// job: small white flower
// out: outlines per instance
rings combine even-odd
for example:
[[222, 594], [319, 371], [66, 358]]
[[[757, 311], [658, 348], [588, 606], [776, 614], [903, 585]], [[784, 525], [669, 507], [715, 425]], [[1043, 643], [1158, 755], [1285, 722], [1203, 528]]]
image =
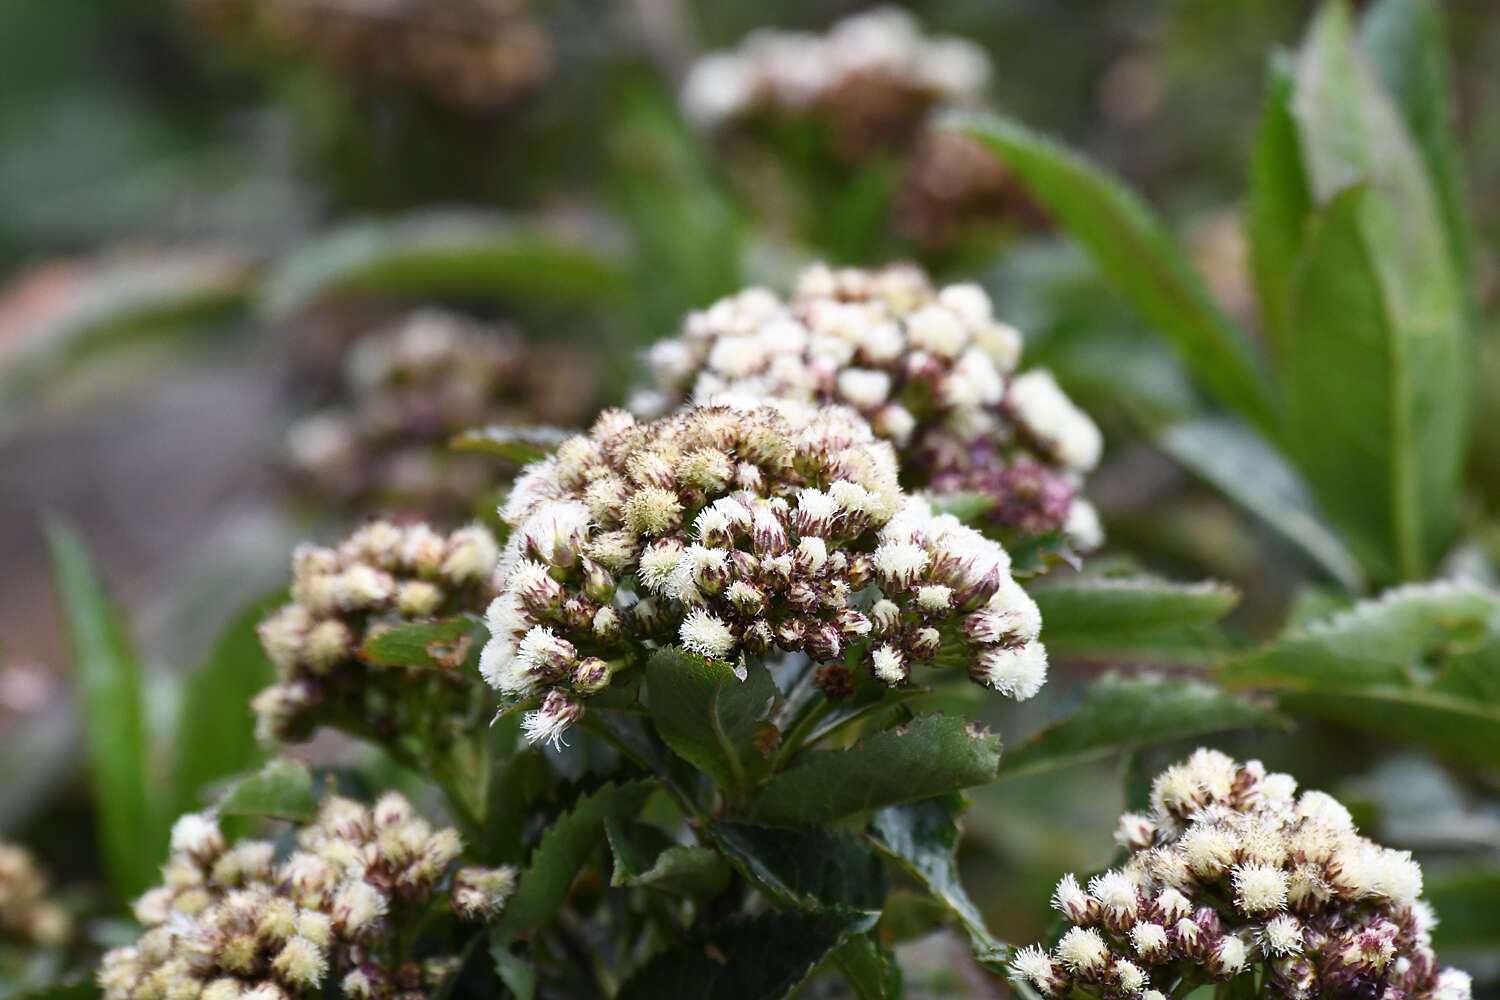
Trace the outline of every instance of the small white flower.
[[1234, 867], [1232, 875], [1235, 892], [1235, 904], [1243, 913], [1252, 914], [1277, 910], [1285, 905], [1287, 898], [1287, 878], [1281, 870], [1264, 864], [1244, 864]]
[[1057, 947], [1057, 955], [1064, 965], [1077, 974], [1093, 973], [1103, 968], [1109, 959], [1109, 949], [1099, 932], [1092, 928], [1073, 927], [1063, 936]]
[[703, 609], [699, 608], [690, 612], [683, 620], [679, 633], [683, 646], [690, 651], [709, 658], [724, 658], [735, 648], [736, 640], [733, 632], [723, 620]]
[[905, 656], [900, 649], [889, 644], [883, 644], [874, 650], [872, 656], [874, 672], [881, 681], [888, 685], [894, 686], [903, 682], [906, 678]]
[[1039, 691], [1045, 682], [1047, 674], [1047, 653], [1042, 643], [1034, 641], [1016, 648], [994, 647], [986, 650], [980, 657], [983, 683], [997, 691], [1021, 701], [1029, 699]]

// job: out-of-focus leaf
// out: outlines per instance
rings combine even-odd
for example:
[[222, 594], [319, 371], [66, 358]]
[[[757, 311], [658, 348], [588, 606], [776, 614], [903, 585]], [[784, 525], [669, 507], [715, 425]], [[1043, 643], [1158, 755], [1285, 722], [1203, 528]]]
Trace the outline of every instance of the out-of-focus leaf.
[[1433, 945], [1440, 955], [1481, 952], [1493, 953], [1500, 949], [1495, 933], [1495, 915], [1500, 912], [1500, 871], [1491, 869], [1441, 873], [1427, 878], [1423, 896], [1433, 907], [1439, 918], [1433, 933]]
[[1291, 106], [1295, 81], [1293, 63], [1284, 53], [1277, 53], [1270, 62], [1268, 87], [1251, 164], [1246, 220], [1251, 268], [1259, 300], [1260, 316], [1278, 360], [1284, 357], [1290, 332], [1290, 307], [1295, 271], [1312, 207], [1299, 147], [1299, 138]]
[[282, 317], [319, 301], [356, 297], [411, 299], [455, 295], [512, 302], [569, 303], [602, 299], [618, 292], [621, 277], [613, 264], [589, 249], [555, 238], [537, 229], [497, 215], [474, 212], [423, 212], [397, 218], [353, 223], [318, 236], [291, 253], [268, 274], [260, 294], [260, 305], [269, 317]]
[[663, 997], [713, 997], [717, 1000], [778, 1000], [789, 995], [825, 957], [851, 935], [868, 930], [875, 920], [873, 913], [833, 910], [810, 912], [773, 912], [750, 918], [739, 918], [698, 930], [685, 942], [653, 958], [621, 987], [618, 1000], [656, 1000]]
[[731, 873], [728, 863], [720, 853], [708, 847], [678, 845], [659, 828], [624, 817], [606, 818], [605, 829], [615, 863], [610, 884], [616, 886], [641, 886], [689, 896], [706, 896], [722, 891], [728, 884]]
[[726, 661], [705, 659], [672, 646], [657, 651], [645, 666], [650, 711], [660, 736], [674, 752], [714, 777], [724, 788], [746, 788], [748, 782], [770, 769], [768, 753], [775, 743], [766, 738], [767, 716], [778, 694], [769, 672], [760, 663], [747, 664], [742, 673]]
[[[12, 994], [0, 994], [10, 1000], [90, 1000], [100, 995], [101, 991], [92, 975], [74, 973], [53, 984], [32, 989], [25, 989]], [[5, 983], [0, 983], [0, 989], [4, 988]]]
[[1156, 445], [1167, 455], [1270, 526], [1332, 578], [1353, 592], [1363, 588], [1364, 572], [1334, 530], [1325, 522], [1300, 473], [1260, 436], [1241, 423], [1221, 417], [1201, 417], [1167, 426], [1156, 435]]
[[1080, 705], [1024, 742], [1001, 761], [1000, 779], [1012, 779], [1088, 762], [1152, 744], [1226, 730], [1251, 727], [1282, 728], [1285, 722], [1274, 712], [1211, 685], [1193, 680], [1175, 680], [1158, 677], [1106, 675], [1089, 686]]
[[484, 827], [485, 831], [484, 844], [474, 845], [487, 865], [517, 864], [524, 860], [525, 813], [528, 806], [557, 780], [541, 752], [529, 749], [501, 755], [501, 751], [492, 748], [491, 770], [485, 804]]
[[357, 652], [367, 662], [378, 666], [427, 668], [445, 670], [457, 670], [468, 660], [472, 652], [482, 644], [485, 635], [482, 624], [469, 617], [458, 617], [439, 621], [404, 624], [387, 629], [366, 640]]
[[963, 889], [957, 870], [956, 855], [960, 834], [955, 820], [967, 804], [960, 795], [946, 795], [882, 810], [872, 819], [867, 836], [876, 847], [894, 859], [956, 917], [969, 935], [976, 954], [986, 961], [997, 960], [1006, 948], [987, 928], [982, 915]]
[[1461, 153], [1453, 128], [1453, 82], [1441, 5], [1435, 0], [1379, 0], [1366, 11], [1360, 25], [1360, 43], [1397, 105], [1423, 157], [1441, 209], [1450, 250], [1460, 281], [1467, 284], [1471, 269], [1473, 238], [1463, 174]]
[[1222, 683], [1233, 688], [1254, 688], [1272, 692], [1287, 711], [1333, 720], [1437, 751], [1482, 767], [1494, 768], [1500, 753], [1500, 594], [1467, 584], [1438, 583], [1403, 586], [1317, 623], [1295, 627], [1265, 647], [1228, 664], [1219, 675]]
[[175, 732], [173, 778], [174, 815], [201, 808], [201, 791], [212, 782], [253, 769], [263, 758], [255, 739], [255, 721], [249, 704], [254, 695], [273, 682], [275, 673], [260, 644], [255, 630], [268, 611], [286, 599], [284, 590], [255, 602], [231, 622], [199, 669], [186, 679]]
[[491, 930], [489, 950], [497, 975], [517, 1000], [534, 1000], [537, 989], [537, 971], [530, 962], [510, 949], [510, 936], [502, 932], [500, 927], [496, 926]]
[[883, 947], [872, 932], [851, 937], [835, 951], [833, 958], [851, 989], [859, 1000], [894, 1000], [904, 995], [901, 969], [894, 955]]
[[312, 775], [304, 763], [288, 760], [276, 760], [269, 763], [260, 771], [243, 779], [231, 789], [218, 807], [218, 812], [225, 816], [263, 816], [295, 822], [307, 822], [316, 816], [316, 804], [312, 791]]
[[1191, 371], [1220, 401], [1262, 428], [1274, 427], [1271, 393], [1259, 359], [1244, 332], [1224, 315], [1163, 225], [1141, 199], [1087, 161], [1008, 118], [967, 115], [950, 116], [946, 123], [984, 143], [1092, 256], [1101, 272], [1181, 354]]
[[575, 877], [604, 837], [604, 824], [607, 817], [634, 815], [651, 793], [653, 786], [648, 782], [636, 781], [620, 784], [610, 784], [581, 797], [546, 829], [520, 875], [516, 890], [497, 925], [506, 935], [541, 926], [548, 921], [566, 898]]
[[453, 438], [451, 445], [456, 450], [478, 452], [492, 455], [519, 465], [525, 465], [545, 458], [576, 432], [560, 428], [541, 426], [512, 427], [506, 426], [492, 426], [464, 431]]
[[941, 715], [917, 716], [905, 726], [877, 732], [850, 749], [808, 753], [799, 764], [774, 776], [754, 800], [753, 815], [771, 823], [807, 824], [825, 823], [855, 813], [947, 793], [994, 779], [1000, 758], [1000, 738], [961, 718]]
[[780, 906], [807, 909], [839, 907], [880, 912], [890, 883], [879, 860], [866, 845], [849, 833], [817, 828], [771, 827], [748, 823], [721, 822], [713, 825], [708, 833], [743, 874], [769, 894]]
[[1148, 576], [1118, 577], [1083, 576], [1036, 586], [1031, 593], [1041, 611], [1048, 644], [1073, 634], [1094, 631], [1115, 632], [1209, 623], [1219, 620], [1233, 608], [1240, 597], [1233, 587], [1219, 582], [1175, 583]]
[[119, 613], [110, 600], [82, 540], [69, 525], [51, 520], [46, 527], [60, 602], [68, 633], [76, 695], [82, 719], [101, 847], [116, 901], [131, 899], [154, 883], [156, 864], [165, 852], [163, 820], [151, 801], [140, 669]]
[[951, 514], [959, 520], [971, 524], [978, 521], [996, 505], [996, 497], [987, 494], [971, 492], [953, 492], [934, 495], [930, 498], [931, 506], [935, 513]]
[[1292, 300], [1292, 335], [1286, 355], [1287, 438], [1327, 512], [1374, 573], [1387, 579], [1420, 579], [1454, 531], [1471, 381], [1466, 306], [1444, 229], [1441, 208], [1423, 162], [1396, 109], [1355, 45], [1347, 5], [1333, 2], [1320, 7], [1299, 56], [1294, 107], [1305, 171], [1320, 217], [1307, 239]]

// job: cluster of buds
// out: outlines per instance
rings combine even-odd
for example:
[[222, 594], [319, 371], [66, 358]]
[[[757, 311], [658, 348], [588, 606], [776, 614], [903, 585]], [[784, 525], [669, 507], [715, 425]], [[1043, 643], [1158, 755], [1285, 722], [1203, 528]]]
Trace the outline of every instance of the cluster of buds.
[[658, 644], [676, 643], [704, 657], [730, 659], [742, 653], [799, 652], [823, 666], [824, 690], [834, 698], [849, 688], [848, 666], [862, 663], [886, 685], [904, 684], [917, 662], [963, 663], [979, 682], [1018, 698], [1030, 697], [1044, 683], [1046, 663], [1036, 606], [1009, 575], [1009, 557], [1001, 546], [900, 491], [893, 449], [850, 409], [785, 403], [723, 402], [641, 424], [624, 411], [606, 411], [588, 435], [569, 439], [551, 458], [524, 471], [503, 514], [515, 528], [500, 563], [503, 591], [486, 613], [492, 635], [481, 656], [480, 670], [489, 682], [512, 699], [544, 694], [543, 706], [526, 717], [525, 731], [533, 741], [556, 737], [583, 714], [583, 699], [609, 686], [612, 676]]
[[463, 921], [484, 921], [502, 909], [515, 884], [515, 870], [459, 866], [463, 844], [453, 828], [433, 828], [399, 793], [389, 792], [371, 808], [343, 797], [326, 798], [315, 822], [298, 831], [298, 849], [279, 862], [271, 841], [245, 841], [229, 846], [211, 814], [187, 814], [174, 825], [163, 885], [144, 894], [133, 907], [144, 932], [134, 944], [107, 952], [97, 975], [105, 1000], [283, 1000], [312, 994], [336, 983], [349, 1000], [419, 1000], [437, 991], [458, 969], [457, 955], [413, 959], [413, 938], [429, 919], [447, 909]]
[[13, 942], [26, 947], [58, 945], [66, 941], [71, 931], [71, 920], [61, 907], [45, 898], [48, 887], [47, 877], [31, 853], [18, 845], [0, 842], [0, 943]]
[[343, 504], [399, 503], [400, 507], [438, 514], [458, 514], [493, 482], [493, 462], [479, 456], [453, 452], [448, 445], [454, 434], [479, 426], [534, 423], [575, 425], [582, 421], [597, 387], [595, 373], [577, 358], [560, 359], [554, 352], [527, 347], [516, 330], [429, 308], [411, 313], [361, 338], [347, 355], [341, 405], [305, 418], [293, 427], [287, 442], [292, 469], [315, 493]]
[[382, 77], [418, 88], [447, 103], [477, 109], [500, 107], [539, 84], [551, 68], [551, 43], [543, 26], [531, 15], [528, 0], [188, 0], [195, 15], [206, 24], [226, 32], [240, 29], [244, 22], [290, 48], [305, 52], [319, 61], [355, 78]]
[[1223, 753], [1201, 749], [1155, 778], [1149, 815], [1123, 815], [1115, 839], [1131, 853], [1124, 865], [1093, 878], [1085, 889], [1072, 874], [1060, 881], [1053, 903], [1071, 926], [1051, 954], [1033, 946], [1018, 953], [1012, 971], [1049, 997], [1137, 998], [1163, 1000], [1178, 982], [1223, 982], [1260, 970], [1261, 996], [1278, 1000], [1350, 997], [1371, 1000], [1469, 1000], [1471, 983], [1463, 972], [1439, 969], [1429, 938], [1435, 915], [1421, 899], [1422, 872], [1410, 854], [1381, 847], [1358, 834], [1345, 807], [1318, 790], [1297, 793], [1292, 776], [1268, 772], [1257, 760], [1241, 766]]
[[293, 552], [291, 600], [259, 625], [260, 642], [277, 669], [278, 681], [253, 699], [259, 733], [263, 739], [293, 741], [307, 738], [318, 724], [329, 724], [386, 740], [403, 730], [402, 707], [421, 699], [424, 719], [451, 714], [433, 712], [433, 701], [442, 701], [455, 717], [467, 711], [471, 684], [459, 669], [468, 652], [462, 639], [442, 659], [452, 669], [415, 671], [369, 664], [360, 653], [364, 643], [393, 626], [481, 611], [495, 591], [494, 568], [500, 550], [488, 530], [476, 523], [445, 536], [422, 524], [404, 526], [378, 520], [361, 527], [334, 548], [306, 545]]
[[735, 50], [708, 54], [694, 66], [685, 82], [681, 100], [686, 116], [705, 129], [715, 129], [761, 114], [822, 119], [833, 129], [838, 147], [849, 159], [857, 159], [880, 147], [908, 142], [932, 108], [977, 103], [989, 81], [989, 57], [975, 43], [952, 37], [924, 37], [912, 15], [892, 6], [855, 14], [835, 24], [826, 35], [768, 30], [752, 32]]
[[992, 520], [1008, 537], [1026, 538], [1061, 530], [1081, 549], [1100, 542], [1097, 515], [1079, 493], [1082, 477], [1098, 463], [1103, 445], [1099, 430], [1042, 369], [1015, 375], [1023, 342], [1016, 329], [995, 319], [988, 295], [976, 285], [960, 284], [936, 289], [919, 267], [903, 263], [878, 270], [807, 268], [787, 302], [762, 287], [747, 289], [688, 317], [679, 336], [656, 343], [648, 355], [656, 387], [638, 395], [632, 407], [645, 414], [662, 411], [686, 399], [709, 403], [725, 393], [851, 406], [867, 419], [876, 434], [898, 448], [902, 478], [909, 487], [937, 492], [979, 492], [993, 499]]
[[1031, 230], [1044, 229], [1048, 223], [1046, 214], [1005, 166], [973, 138], [948, 129], [929, 128], [917, 139], [893, 207], [896, 230], [925, 249], [938, 250], [953, 246], [980, 229], [1000, 226]]

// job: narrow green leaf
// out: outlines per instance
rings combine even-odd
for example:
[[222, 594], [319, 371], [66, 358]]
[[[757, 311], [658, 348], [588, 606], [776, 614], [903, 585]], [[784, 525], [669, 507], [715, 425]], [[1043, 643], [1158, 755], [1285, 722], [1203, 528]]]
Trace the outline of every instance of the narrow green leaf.
[[1156, 444], [1167, 455], [1273, 529], [1324, 572], [1352, 592], [1363, 589], [1363, 570], [1335, 531], [1327, 523], [1311, 495], [1302, 476], [1263, 438], [1238, 421], [1216, 417], [1201, 417], [1172, 424], [1157, 433]]
[[1260, 317], [1278, 360], [1284, 357], [1290, 335], [1290, 310], [1296, 262], [1299, 258], [1312, 205], [1291, 104], [1295, 83], [1294, 65], [1283, 52], [1273, 57], [1268, 70], [1269, 79], [1252, 160], [1246, 214], [1251, 268], [1259, 300]]
[[725, 788], [746, 788], [749, 782], [769, 769], [768, 749], [774, 744], [761, 737], [769, 723], [765, 722], [778, 694], [768, 670], [757, 662], [746, 665], [743, 679], [729, 662], [702, 658], [672, 646], [657, 651], [648, 662], [645, 671], [651, 716], [661, 737], [673, 751], [713, 777]]
[[949, 117], [948, 126], [965, 132], [987, 146], [1093, 257], [1102, 275], [1177, 349], [1192, 372], [1220, 401], [1265, 430], [1275, 426], [1270, 389], [1259, 358], [1244, 332], [1221, 311], [1167, 230], [1140, 198], [1090, 163], [1014, 121], [1000, 116], [963, 114]]
[[976, 954], [991, 961], [1005, 951], [1005, 945], [993, 936], [986, 926], [982, 914], [967, 895], [959, 879], [956, 856], [960, 835], [956, 819], [966, 805], [964, 799], [955, 793], [882, 810], [872, 819], [867, 836], [874, 845], [896, 861], [955, 916], [968, 934]]
[[607, 817], [633, 815], [651, 793], [653, 786], [650, 782], [635, 782], [606, 785], [576, 801], [570, 810], [558, 817], [545, 831], [520, 875], [516, 890], [498, 924], [509, 935], [544, 925], [564, 901], [575, 877], [604, 837], [604, 824]]
[[1214, 581], [1184, 584], [1147, 576], [1119, 577], [1081, 576], [1037, 586], [1030, 592], [1041, 611], [1049, 647], [1057, 638], [1092, 631], [1114, 632], [1211, 623], [1225, 616], [1238, 602], [1239, 594], [1232, 586]]
[[443, 670], [458, 670], [468, 660], [472, 652], [482, 644], [485, 636], [482, 624], [467, 616], [436, 621], [405, 624], [387, 629], [366, 640], [358, 651], [359, 657], [376, 666], [427, 668]]
[[577, 431], [545, 426], [490, 426], [465, 431], [455, 436], [450, 445], [456, 450], [486, 453], [522, 466], [543, 459], [553, 452], [562, 442], [574, 435]]
[[263, 816], [294, 822], [307, 822], [315, 817], [317, 809], [312, 790], [312, 774], [303, 762], [282, 759], [271, 761], [260, 771], [243, 779], [233, 787], [218, 806], [218, 812], [224, 816]]
[[614, 266], [586, 249], [566, 243], [526, 225], [492, 214], [473, 212], [421, 212], [398, 218], [356, 222], [320, 235], [286, 256], [266, 279], [260, 295], [262, 309], [270, 317], [282, 317], [321, 300], [357, 297], [414, 298], [455, 295], [512, 301], [573, 303], [606, 297], [616, 292], [621, 280]]
[[1025, 777], [1119, 754], [1144, 746], [1226, 730], [1255, 727], [1283, 728], [1284, 722], [1275, 712], [1203, 682], [1158, 677], [1106, 675], [1089, 686], [1080, 705], [1027, 740], [1001, 762], [1000, 779]]
[[1454, 130], [1453, 83], [1441, 6], [1434, 0], [1377, 0], [1362, 17], [1359, 39], [1387, 90], [1391, 93], [1424, 160], [1440, 206], [1455, 270], [1466, 287], [1472, 270], [1472, 248], [1474, 242], [1463, 175], [1462, 156]]
[[739, 870], [781, 906], [802, 909], [837, 907], [878, 912], [882, 907], [890, 884], [880, 860], [866, 845], [849, 833], [817, 828], [778, 828], [749, 823], [717, 822], [707, 832]]
[[82, 719], [100, 843], [115, 900], [131, 899], [154, 883], [156, 866], [165, 851], [165, 823], [151, 801], [140, 669], [120, 615], [109, 598], [81, 538], [68, 524], [54, 520], [46, 525], [59, 598], [68, 633], [75, 690]]
[[754, 816], [770, 823], [811, 824], [828, 822], [861, 811], [877, 809], [953, 791], [994, 780], [1000, 757], [1000, 740], [977, 725], [954, 716], [930, 715], [916, 717], [908, 725], [875, 733], [850, 749], [809, 753], [797, 765], [774, 776], [754, 800]]
[[174, 742], [174, 763], [172, 771], [174, 815], [201, 808], [201, 791], [212, 782], [253, 769], [263, 758], [255, 738], [255, 720], [250, 708], [251, 698], [274, 680], [274, 669], [261, 647], [255, 630], [268, 611], [286, 601], [284, 589], [255, 602], [232, 621], [215, 645], [205, 663], [185, 680]]
[[849, 936], [869, 930], [875, 915], [859, 911], [824, 910], [813, 912], [773, 912], [750, 918], [735, 919], [696, 931], [687, 941], [653, 958], [621, 987], [617, 1000], [657, 1000], [664, 997], [712, 997], [716, 1000], [778, 1000], [789, 995], [821, 962]]

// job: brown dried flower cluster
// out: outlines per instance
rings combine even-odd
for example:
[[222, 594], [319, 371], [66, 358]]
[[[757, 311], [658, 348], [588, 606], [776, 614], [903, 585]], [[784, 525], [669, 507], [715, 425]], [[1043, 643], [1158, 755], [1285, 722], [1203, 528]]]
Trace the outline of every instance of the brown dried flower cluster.
[[414, 932], [438, 910], [448, 910], [461, 920], [479, 922], [498, 914], [515, 886], [515, 870], [458, 866], [464, 847], [455, 829], [432, 827], [399, 793], [388, 792], [371, 808], [338, 796], [325, 799], [316, 821], [297, 831], [297, 850], [280, 862], [271, 841], [245, 841], [229, 846], [211, 814], [187, 814], [175, 824], [163, 883], [135, 902], [135, 916], [145, 930], [134, 944], [108, 952], [96, 976], [107, 1000], [287, 1000], [336, 985], [348, 1000], [424, 1000], [458, 971], [458, 955], [415, 957], [410, 953]]
[[1049, 997], [1139, 998], [1162, 1000], [1182, 984], [1227, 981], [1260, 970], [1260, 996], [1276, 1000], [1355, 997], [1371, 1000], [1468, 1000], [1470, 977], [1456, 970], [1440, 970], [1429, 939], [1436, 917], [1421, 898], [1422, 870], [1408, 853], [1383, 848], [1358, 834], [1346, 809], [1331, 796], [1312, 790], [1296, 796], [1296, 781], [1287, 774], [1268, 773], [1257, 760], [1241, 766], [1222, 753], [1202, 749], [1155, 778], [1150, 815], [1123, 815], [1115, 839], [1132, 853], [1123, 866], [1093, 878], [1085, 889], [1071, 874], [1060, 882], [1053, 902], [1071, 926], [1051, 954], [1034, 947], [1019, 952], [1012, 969]]

